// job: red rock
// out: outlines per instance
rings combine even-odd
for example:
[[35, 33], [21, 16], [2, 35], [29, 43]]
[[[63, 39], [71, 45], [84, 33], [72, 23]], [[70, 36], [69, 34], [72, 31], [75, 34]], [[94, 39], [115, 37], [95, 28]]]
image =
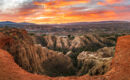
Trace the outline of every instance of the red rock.
[[130, 36], [125, 36], [118, 38], [118, 41], [116, 46], [116, 50], [115, 57], [113, 59], [112, 65], [112, 69], [104, 75], [100, 76], [90, 76], [86, 75], [79, 77], [74, 77], [76, 76], [70, 77], [50, 77], [42, 75], [38, 75], [29, 73], [19, 67], [14, 61], [11, 55], [7, 52], [1, 49], [0, 50], [0, 80], [130, 80]]

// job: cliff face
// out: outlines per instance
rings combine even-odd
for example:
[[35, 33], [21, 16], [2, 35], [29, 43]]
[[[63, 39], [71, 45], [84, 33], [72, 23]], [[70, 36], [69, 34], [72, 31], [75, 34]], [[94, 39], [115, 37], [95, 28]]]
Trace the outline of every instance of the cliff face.
[[104, 75], [102, 76], [90, 76], [86, 75], [78, 77], [75, 76], [71, 77], [50, 77], [38, 75], [31, 74], [27, 72], [22, 69], [16, 64], [15, 63], [11, 55], [7, 52], [0, 49], [0, 65], [1, 63], [0, 68], [0, 80], [60, 80], [58, 79], [63, 80], [130, 80], [130, 57], [129, 59], [130, 53], [130, 36], [123, 36], [125, 37], [120, 37], [117, 42], [115, 56], [112, 60], [112, 69]]
[[[97, 35], [87, 34], [86, 35], [80, 36], [74, 36], [73, 38], [69, 37], [60, 36], [52, 35], [48, 35], [40, 37], [32, 37], [33, 41], [33, 42], [37, 43], [37, 42], [42, 44], [42, 46], [46, 47], [52, 50], [63, 52], [65, 55], [70, 57], [74, 66], [76, 69], [76, 70], [75, 74], [78, 75], [82, 75], [90, 73], [88, 74], [93, 75], [97, 75], [106, 73], [109, 70], [111, 62], [111, 58], [113, 57], [114, 52], [114, 48], [108, 46], [112, 46], [116, 43], [115, 42], [106, 38], [101, 37]], [[85, 53], [82, 52], [85, 51], [92, 51], [90, 52], [92, 56], [94, 56], [95, 59], [92, 59], [91, 56], [87, 56], [81, 55], [82, 53], [85, 54]], [[80, 58], [84, 57], [85, 57], [85, 58], [82, 63], [78, 63], [82, 60], [78, 59]], [[87, 60], [88, 58], [88, 61], [84, 61], [85, 59]], [[96, 52], [91, 52], [93, 51], [98, 51]], [[78, 54], [79, 56], [80, 55], [80, 57], [78, 58]], [[88, 66], [91, 66], [89, 69]], [[109, 47], [105, 47], [106, 46], [107, 46]], [[96, 57], [99, 56], [101, 57]], [[85, 64], [88, 63], [90, 64]], [[108, 66], [107, 64], [108, 62]], [[100, 49], [101, 48], [103, 49]], [[99, 65], [101, 66], [98, 66]]]
[[113, 47], [107, 48], [109, 47], [107, 47], [99, 49], [97, 52], [94, 52], [84, 51], [77, 56], [78, 64], [79, 71], [78, 71], [77, 75], [82, 75], [88, 73], [90, 75], [97, 75], [101, 74], [99, 75], [103, 74], [102, 75], [108, 71], [110, 70], [111, 60], [112, 60], [113, 52], [114, 52]]
[[130, 36], [125, 36], [118, 38], [117, 45], [116, 44], [116, 49], [115, 56], [112, 62], [112, 70], [105, 75], [108, 76], [110, 75], [110, 80], [130, 80], [130, 57], [129, 59], [130, 55]]
[[[1, 48], [7, 51], [13, 56], [16, 63], [21, 67], [27, 71], [32, 73], [48, 75], [49, 76], [62, 76], [81, 75], [87, 74], [89, 73], [91, 75], [97, 75], [106, 73], [109, 69], [110, 67], [112, 54], [114, 53], [110, 46], [108, 47], [100, 49], [99, 48], [106, 46], [107, 46], [108, 42], [109, 44], [113, 44], [113, 42], [112, 41], [105, 38], [100, 37], [96, 35], [89, 35], [77, 36], [73, 39], [68, 38], [70, 37], [50, 36], [52, 35], [44, 36], [30, 36], [25, 30], [13, 28], [5, 29], [7, 28], [0, 28], [1, 31], [0, 36], [1, 34], [0, 40]], [[86, 50], [96, 50], [99, 49], [97, 52], [90, 52], [86, 51]], [[104, 62], [109, 63], [107, 66]], [[85, 50], [85, 52], [83, 52], [84, 50]], [[84, 59], [81, 58], [85, 57], [84, 58]], [[90, 55], [87, 54], [89, 53]]]
[[[74, 74], [75, 69], [71, 60], [70, 57], [67, 56], [62, 53], [47, 49], [48, 48], [43, 47], [39, 44], [34, 44], [32, 38], [28, 35], [26, 31], [18, 29], [5, 29], [1, 34], [0, 40], [2, 45], [1, 44], [1, 48], [8, 51], [14, 58], [14, 59], [18, 65], [29, 72], [33, 73], [49, 75], [49, 76], [53, 76], [68, 75]], [[4, 41], [7, 40], [6, 42]]]
[[[95, 51], [99, 49], [100, 48], [107, 46], [112, 46], [116, 43], [115, 42], [106, 38], [101, 37], [97, 35], [85, 34], [87, 35], [79, 36], [75, 36], [72, 38], [67, 37], [57, 36], [50, 35], [44, 36], [41, 38], [40, 39], [44, 39], [43, 40], [39, 40], [42, 42], [43, 46], [48, 47], [48, 48], [53, 50], [65, 52], [65, 53], [70, 50], [75, 50], [73, 51], [79, 52], [88, 50], [91, 51]], [[38, 42], [39, 38], [38, 38], [33, 42], [35, 42], [37, 40]]]

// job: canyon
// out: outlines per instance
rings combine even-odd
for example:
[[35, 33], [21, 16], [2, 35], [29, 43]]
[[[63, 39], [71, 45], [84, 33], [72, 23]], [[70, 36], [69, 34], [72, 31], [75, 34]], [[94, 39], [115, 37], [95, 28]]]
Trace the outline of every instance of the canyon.
[[94, 35], [88, 34], [80, 36], [74, 36], [74, 38], [70, 38], [66, 37], [49, 35], [43, 36], [32, 36], [27, 33], [28, 32], [23, 29], [18, 29], [14, 28], [8, 29], [2, 28], [0, 33], [0, 46], [1, 50], [0, 51], [0, 80], [77, 80], [130, 80], [129, 76], [130, 71], [129, 60], [129, 52], [130, 36], [126, 36], [118, 38], [116, 46], [116, 51], [114, 51], [114, 46], [116, 42], [106, 37], [105, 38], [98, 35]]

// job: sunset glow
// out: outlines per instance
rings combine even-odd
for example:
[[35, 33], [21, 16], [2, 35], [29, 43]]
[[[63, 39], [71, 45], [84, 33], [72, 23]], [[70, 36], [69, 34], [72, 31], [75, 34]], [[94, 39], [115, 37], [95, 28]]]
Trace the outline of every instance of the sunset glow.
[[47, 23], [50, 24], [68, 23], [73, 22], [84, 22], [99, 21], [118, 20], [123, 20], [130, 21], [130, 0], [0, 0], [0, 21], [4, 21], [23, 22], [27, 22], [41, 24]]

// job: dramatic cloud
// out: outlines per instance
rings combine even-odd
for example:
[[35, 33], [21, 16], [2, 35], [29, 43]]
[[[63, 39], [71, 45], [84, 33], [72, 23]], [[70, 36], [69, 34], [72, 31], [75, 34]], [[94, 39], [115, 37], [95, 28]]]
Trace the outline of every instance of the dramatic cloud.
[[[16, 12], [17, 9], [20, 8], [25, 5], [33, 1], [31, 0], [0, 0], [0, 11], [4, 13], [11, 13]], [[13, 11], [12, 12], [12, 10], [13, 10]]]
[[94, 21], [111, 20], [130, 20], [129, 14], [130, 12], [130, 8], [129, 10], [130, 4], [130, 0], [0, 0], [0, 21], [7, 21], [24, 22], [31, 22], [40, 24], [45, 23], [50, 23], [48, 24], [55, 23], [62, 23], [75, 22], [79, 22], [86, 21], [86, 22], [90, 21]]
[[124, 0], [106, 0], [107, 3], [112, 4], [119, 3], [123, 1]]

